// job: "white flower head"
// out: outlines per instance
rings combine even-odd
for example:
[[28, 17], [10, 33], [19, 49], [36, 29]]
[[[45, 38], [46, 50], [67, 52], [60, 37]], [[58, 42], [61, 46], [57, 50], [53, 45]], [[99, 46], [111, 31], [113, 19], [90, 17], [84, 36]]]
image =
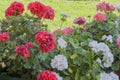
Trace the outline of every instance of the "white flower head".
[[61, 71], [68, 68], [68, 64], [67, 59], [65, 56], [61, 55], [58, 55], [54, 57], [55, 58], [51, 60], [51, 64], [52, 68], [58, 68], [56, 69]]
[[119, 77], [113, 72], [108, 73], [102, 72], [100, 75], [100, 80], [119, 80]]
[[102, 42], [98, 43], [97, 41], [93, 41], [89, 43], [89, 45], [92, 49], [94, 52], [101, 52], [99, 51], [105, 52], [109, 52], [110, 50], [108, 46], [104, 43]]
[[105, 43], [101, 42], [102, 43], [98, 43], [99, 49], [101, 51], [105, 52], [109, 52], [111, 50], [109, 48]]
[[90, 42], [89, 45], [91, 47], [95, 47], [98, 43], [98, 42], [94, 40]]
[[113, 53], [112, 55], [109, 51], [108, 53], [105, 53], [103, 57], [103, 61], [102, 59], [103, 63], [103, 66], [106, 67], [110, 67], [112, 64], [114, 60]]
[[57, 80], [63, 80], [61, 76], [55, 72], [54, 73], [57, 78]]
[[64, 37], [60, 37], [57, 41], [59, 46], [62, 48], [66, 48], [67, 44], [67, 42], [62, 38]]
[[112, 35], [109, 35], [106, 40], [110, 42], [111, 43], [113, 43], [113, 39]]
[[89, 46], [91, 47], [93, 51], [97, 53], [101, 51], [103, 52], [103, 59], [102, 60], [98, 58], [98, 59], [95, 61], [99, 63], [102, 68], [103, 66], [106, 67], [110, 67], [112, 64], [114, 60], [114, 57], [110, 50], [111, 49], [107, 46], [109, 45], [106, 45], [106, 44], [102, 42], [98, 43], [95, 41], [91, 41], [93, 42], [90, 42]]
[[110, 42], [111, 43], [113, 43], [113, 39], [112, 35], [107, 35], [109, 36], [103, 35], [102, 38], [102, 40], [106, 40]]
[[120, 4], [118, 4], [114, 7], [118, 10], [120, 10]]
[[102, 36], [102, 40], [104, 40], [108, 37], [105, 35], [104, 35]]

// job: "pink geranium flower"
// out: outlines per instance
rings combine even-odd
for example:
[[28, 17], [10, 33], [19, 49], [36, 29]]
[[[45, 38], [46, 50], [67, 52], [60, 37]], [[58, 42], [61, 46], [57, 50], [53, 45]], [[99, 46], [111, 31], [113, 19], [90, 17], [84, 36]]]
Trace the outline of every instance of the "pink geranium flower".
[[4, 32], [0, 33], [0, 41], [6, 41], [10, 40], [10, 37], [8, 33], [7, 32]]
[[97, 10], [103, 11], [107, 13], [111, 12], [115, 10], [115, 7], [114, 6], [110, 4], [105, 2], [102, 2], [100, 3], [96, 6]]
[[117, 43], [119, 50], [120, 48], [120, 35], [117, 39]]
[[72, 27], [66, 27], [68, 28], [64, 28], [62, 31], [63, 34], [72, 34], [70, 33], [74, 30], [73, 29]]
[[82, 17], [77, 17], [79, 18], [75, 18], [73, 22], [74, 24], [78, 24], [81, 25], [85, 24], [86, 20], [86, 19]]
[[94, 19], [100, 21], [106, 21], [106, 16], [105, 15], [101, 13], [97, 13], [96, 15], [95, 13]]

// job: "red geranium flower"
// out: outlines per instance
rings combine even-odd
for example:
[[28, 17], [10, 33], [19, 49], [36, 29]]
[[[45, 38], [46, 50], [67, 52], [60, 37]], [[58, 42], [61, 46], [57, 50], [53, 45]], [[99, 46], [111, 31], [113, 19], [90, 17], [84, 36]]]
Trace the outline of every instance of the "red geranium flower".
[[79, 24], [80, 25], [85, 24], [86, 20], [86, 19], [82, 17], [77, 17], [79, 18], [75, 18], [73, 22], [75, 24]]
[[31, 13], [35, 15], [39, 15], [40, 19], [41, 18], [43, 17], [46, 10], [46, 6], [43, 4], [37, 1], [33, 2], [32, 2], [28, 4], [28, 11], [29, 9]]
[[108, 3], [104, 2], [103, 2], [101, 3], [100, 3], [96, 6], [97, 10], [103, 11], [107, 13], [110, 12], [114, 11], [115, 9], [116, 8], [112, 5]]
[[21, 56], [25, 56], [23, 57], [28, 58], [30, 57], [30, 54], [28, 50], [24, 45], [19, 45], [21, 46], [17, 46], [15, 50], [17, 52], [15, 53]]
[[69, 27], [65, 28], [62, 30], [63, 35], [64, 34], [70, 34], [72, 32], [73, 28]]
[[47, 31], [42, 31], [38, 32], [35, 36], [36, 41], [39, 45], [41, 51], [47, 53], [54, 49], [55, 47], [55, 42], [56, 40], [53, 34], [51, 34]]
[[0, 33], [0, 41], [6, 41], [10, 40], [10, 37], [8, 33], [7, 32], [4, 32]]
[[29, 3], [28, 7], [28, 11], [29, 9], [31, 13], [39, 17], [40, 18], [50, 19], [53, 20], [55, 15], [54, 12], [54, 10], [49, 6], [47, 6], [37, 1]]
[[37, 80], [58, 80], [56, 76], [52, 71], [46, 70], [42, 72], [40, 72], [42, 73], [37, 76]]
[[46, 6], [46, 11], [44, 17], [46, 19], [48, 19], [53, 20], [55, 15], [54, 12], [54, 11], [50, 6]]
[[5, 12], [5, 16], [14, 16], [21, 15], [23, 13], [24, 9], [24, 5], [22, 3], [18, 2], [14, 1], [16, 2], [14, 2], [7, 8]]
[[97, 13], [94, 17], [95, 20], [102, 21], [106, 21], [106, 16], [105, 15], [101, 13]]
[[25, 45], [28, 49], [31, 48], [35, 47], [34, 46], [32, 42], [27, 42]]

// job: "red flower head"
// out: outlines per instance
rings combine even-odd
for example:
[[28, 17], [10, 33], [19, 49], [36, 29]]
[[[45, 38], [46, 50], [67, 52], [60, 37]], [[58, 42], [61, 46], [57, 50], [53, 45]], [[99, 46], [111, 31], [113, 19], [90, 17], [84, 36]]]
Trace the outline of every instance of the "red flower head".
[[97, 10], [103, 11], [107, 13], [110, 12], [114, 11], [115, 9], [116, 8], [112, 5], [108, 3], [103, 2], [101, 3], [100, 3], [96, 6]]
[[120, 35], [117, 39], [117, 43], [119, 50], [120, 48]]
[[50, 19], [53, 20], [54, 18], [54, 14], [55, 16], [54, 11], [50, 6], [46, 6], [43, 4], [37, 1], [29, 3], [28, 7], [28, 11], [29, 9], [31, 13], [39, 17], [40, 18]]
[[8, 33], [6, 32], [2, 32], [4, 33], [0, 33], [0, 41], [6, 41], [10, 40], [10, 37]]
[[69, 27], [65, 28], [62, 30], [63, 35], [64, 34], [70, 34], [72, 32], [73, 28]]
[[24, 45], [19, 45], [21, 46], [17, 46], [15, 50], [17, 52], [15, 53], [21, 56], [25, 56], [23, 57], [29, 58], [30, 56], [30, 54], [28, 50]]
[[46, 70], [42, 72], [41, 73], [41, 74], [37, 76], [37, 80], [58, 80], [56, 76], [52, 71]]
[[106, 21], [106, 16], [105, 15], [101, 13], [97, 13], [94, 17], [95, 20], [102, 21]]
[[35, 47], [34, 46], [32, 42], [27, 42], [25, 45], [28, 49], [31, 48]]
[[48, 19], [53, 20], [55, 15], [54, 12], [54, 11], [50, 6], [46, 6], [46, 12], [44, 16], [45, 19]]
[[24, 5], [22, 3], [18, 2], [14, 1], [16, 2], [14, 2], [7, 8], [5, 12], [5, 16], [14, 16], [21, 15], [23, 13], [24, 9]]
[[86, 20], [86, 19], [82, 17], [77, 17], [79, 18], [75, 18], [73, 22], [75, 24], [79, 24], [80, 25], [85, 24]]
[[32, 2], [28, 4], [28, 11], [29, 9], [31, 13], [35, 15], [39, 15], [40, 19], [41, 18], [43, 17], [46, 10], [46, 6], [43, 4], [37, 1], [33, 2]]
[[36, 41], [39, 45], [41, 51], [47, 53], [54, 49], [55, 47], [55, 43], [56, 39], [53, 34], [51, 34], [47, 31], [42, 31], [38, 32], [35, 36]]

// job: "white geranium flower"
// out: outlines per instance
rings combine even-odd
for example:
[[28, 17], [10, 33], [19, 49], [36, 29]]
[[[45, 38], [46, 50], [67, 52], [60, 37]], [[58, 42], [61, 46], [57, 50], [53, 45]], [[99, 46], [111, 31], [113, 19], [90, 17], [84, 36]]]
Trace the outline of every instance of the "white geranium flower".
[[67, 44], [67, 42], [62, 38], [64, 37], [60, 37], [57, 41], [59, 46], [62, 48], [66, 48]]
[[93, 41], [89, 43], [89, 45], [92, 49], [92, 51], [97, 52], [101, 51], [99, 49], [98, 42], [93, 40]]
[[106, 40], [110, 42], [111, 43], [113, 43], [113, 39], [112, 35], [107, 35], [109, 36], [103, 35], [102, 38], [102, 40]]
[[[103, 59], [101, 61], [99, 58], [96, 60], [100, 65], [101, 67], [105, 66], [103, 67], [110, 67], [112, 64], [114, 60], [113, 54], [111, 52], [109, 47], [107, 47], [109, 46], [102, 42], [98, 43], [96, 42], [98, 41], [93, 41], [91, 42], [90, 42], [89, 46], [91, 47], [93, 51], [97, 53], [101, 51], [103, 52]], [[110, 35], [109, 37], [111, 37]]]
[[103, 42], [99, 43], [96, 42], [98, 41], [93, 41], [89, 43], [89, 45], [92, 49], [94, 52], [101, 52], [99, 51], [105, 52], [109, 52], [110, 50], [108, 46], [104, 43]]
[[98, 42], [94, 40], [90, 42], [89, 45], [91, 47], [95, 47], [98, 43]]
[[62, 55], [58, 55], [54, 57], [55, 58], [51, 60], [51, 64], [52, 68], [58, 68], [56, 69], [61, 71], [68, 68], [68, 63], [66, 57]]
[[112, 55], [109, 51], [108, 53], [105, 53], [103, 57], [103, 61], [102, 59], [103, 63], [103, 66], [106, 67], [110, 67], [112, 64], [114, 60], [113, 53]]
[[109, 47], [104, 43], [102, 42], [98, 44], [100, 51], [107, 52], [111, 51], [110, 50]]
[[118, 10], [120, 10], [120, 4], [119, 4], [114, 7]]
[[111, 43], [113, 43], [113, 39], [112, 35], [109, 35], [106, 40], [110, 42]]
[[100, 75], [100, 80], [119, 80], [119, 77], [113, 72], [108, 73], [102, 72]]
[[104, 35], [102, 36], [102, 40], [104, 40], [108, 37], [105, 35]]
[[57, 80], [63, 80], [61, 76], [58, 74], [54, 72], [54, 73], [57, 78]]

